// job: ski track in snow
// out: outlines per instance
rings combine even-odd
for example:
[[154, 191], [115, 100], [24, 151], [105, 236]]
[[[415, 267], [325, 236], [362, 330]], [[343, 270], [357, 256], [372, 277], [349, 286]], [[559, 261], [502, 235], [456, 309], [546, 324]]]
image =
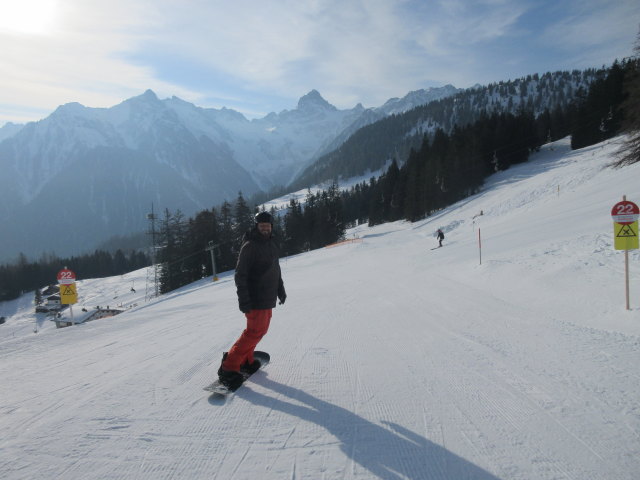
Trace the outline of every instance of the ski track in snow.
[[[148, 303], [128, 289], [130, 281], [143, 291], [144, 271], [110, 279], [79, 281], [80, 300], [90, 307], [116, 301], [136, 305], [119, 316], [58, 330], [39, 318], [40, 333], [33, 335], [32, 294], [2, 307], [12, 313], [0, 328], [0, 376], [3, 385], [0, 406], [0, 475], [7, 480], [30, 478], [98, 479], [337, 480], [458, 480], [635, 480], [640, 470], [640, 314], [637, 286], [638, 251], [632, 252], [632, 310], [624, 310], [622, 253], [613, 250], [610, 210], [623, 194], [638, 202], [640, 164], [620, 170], [603, 169], [617, 147], [614, 142], [571, 152], [566, 139], [544, 149], [530, 162], [489, 178], [482, 192], [420, 222], [354, 228], [362, 241], [281, 260], [288, 297], [286, 305], [275, 309], [271, 329], [258, 348], [271, 353], [271, 362], [226, 401], [201, 390], [214, 379], [221, 357], [245, 325], [237, 307], [232, 272], [222, 273], [217, 283], [208, 278]], [[437, 227], [446, 231], [445, 248], [432, 251]], [[478, 257], [478, 228], [483, 236], [482, 266]]]

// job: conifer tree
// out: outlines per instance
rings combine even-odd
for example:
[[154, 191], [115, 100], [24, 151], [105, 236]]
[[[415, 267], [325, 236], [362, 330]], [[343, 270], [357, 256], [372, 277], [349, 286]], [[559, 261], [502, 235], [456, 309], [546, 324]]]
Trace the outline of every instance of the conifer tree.
[[241, 247], [240, 240], [236, 240], [233, 228], [233, 224], [232, 205], [227, 201], [225, 201], [220, 208], [219, 223], [218, 229], [220, 237], [219, 245], [221, 265], [221, 271], [232, 269], [235, 265], [235, 260]]
[[250, 230], [253, 226], [254, 222], [252, 209], [248, 205], [240, 191], [234, 207], [234, 215], [233, 219], [234, 221], [233, 228], [234, 236], [238, 243], [240, 243], [246, 231]]
[[326, 194], [325, 203], [326, 201], [325, 242], [322, 246], [340, 241], [344, 238], [345, 230], [345, 222], [341, 196], [339, 187], [337, 182], [333, 182]]
[[272, 205], [269, 212], [272, 217], [273, 224], [272, 225], [272, 229], [273, 235], [277, 238], [279, 243], [282, 239], [282, 235], [284, 234], [283, 229], [284, 231], [284, 221], [275, 206]]
[[422, 189], [423, 183], [421, 164], [418, 153], [414, 150], [412, 150], [402, 170], [406, 172], [406, 179], [403, 212], [403, 216], [412, 223], [424, 217], [424, 212], [421, 207]]
[[[213, 208], [209, 210], [200, 211], [196, 216], [191, 231], [192, 245], [193, 251], [200, 251], [202, 256], [200, 262], [205, 265], [204, 270], [204, 276], [208, 276], [213, 274], [211, 262], [211, 253], [205, 249], [209, 247], [209, 244], [215, 245], [219, 244], [218, 222], [216, 210]], [[220, 265], [219, 253], [219, 248], [215, 248], [213, 252], [216, 261], [216, 265]]]
[[399, 193], [400, 189], [400, 185], [398, 183], [400, 175], [400, 171], [396, 159], [394, 158], [390, 166], [380, 180], [381, 190], [381, 201], [382, 205], [381, 219], [384, 221], [394, 221], [398, 219], [401, 210], [400, 205], [401, 198]]
[[619, 133], [622, 120], [622, 112], [619, 107], [624, 99], [624, 91], [625, 77], [631, 72], [630, 67], [632, 62], [619, 63], [617, 60], [608, 71], [605, 77], [596, 81], [590, 86], [589, 91], [585, 99], [578, 107], [574, 120], [571, 143], [573, 149], [580, 148], [600, 142], [612, 137]]
[[303, 241], [302, 246], [304, 252], [315, 248], [315, 242], [313, 239], [313, 234], [316, 230], [317, 200], [315, 195], [311, 193], [311, 189], [308, 189], [305, 201], [305, 208], [303, 209], [304, 229]]
[[637, 39], [634, 48], [634, 58], [629, 61], [629, 66], [627, 78], [625, 80], [624, 90], [626, 97], [621, 106], [624, 117], [622, 124], [622, 129], [627, 135], [623, 145], [618, 153], [619, 159], [615, 164], [617, 166], [629, 165], [640, 161], [640, 33], [638, 33]]
[[384, 199], [381, 184], [375, 178], [371, 178], [369, 186], [370, 186], [368, 224], [370, 226], [374, 226], [384, 222], [383, 214], [384, 208]]
[[295, 198], [291, 198], [284, 219], [284, 229], [283, 248], [286, 255], [296, 254], [302, 252], [305, 239], [305, 227], [304, 218], [301, 205]]
[[166, 293], [186, 284], [184, 268], [182, 261], [186, 253], [184, 248], [186, 235], [183, 221], [184, 215], [178, 210], [173, 216], [168, 209], [165, 209], [164, 217], [161, 222], [161, 231], [160, 231], [162, 247], [159, 254], [159, 260], [161, 264], [160, 273], [160, 289], [162, 293]]

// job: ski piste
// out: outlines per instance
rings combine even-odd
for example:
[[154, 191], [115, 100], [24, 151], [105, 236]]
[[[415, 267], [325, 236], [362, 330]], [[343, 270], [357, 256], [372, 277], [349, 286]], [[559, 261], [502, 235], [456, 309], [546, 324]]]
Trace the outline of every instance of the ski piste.
[[[202, 389], [217, 394], [225, 396], [229, 396], [234, 394], [237, 390], [232, 390], [222, 384], [218, 378], [217, 380]], [[259, 351], [255, 351], [253, 355], [255, 360], [260, 361], [260, 368], [255, 372], [251, 374], [243, 374], [244, 378], [243, 384], [254, 374], [258, 371], [262, 369], [268, 364], [270, 360], [270, 356], [267, 352]], [[237, 388], [239, 389], [242, 385]]]

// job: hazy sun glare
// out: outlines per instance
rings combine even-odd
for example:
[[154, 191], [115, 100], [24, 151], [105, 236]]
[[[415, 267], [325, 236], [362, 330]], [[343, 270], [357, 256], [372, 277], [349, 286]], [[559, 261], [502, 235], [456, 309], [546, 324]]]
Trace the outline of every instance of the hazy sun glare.
[[45, 34], [53, 27], [57, 1], [55, 0], [2, 0], [0, 3], [0, 32], [9, 32], [28, 34]]

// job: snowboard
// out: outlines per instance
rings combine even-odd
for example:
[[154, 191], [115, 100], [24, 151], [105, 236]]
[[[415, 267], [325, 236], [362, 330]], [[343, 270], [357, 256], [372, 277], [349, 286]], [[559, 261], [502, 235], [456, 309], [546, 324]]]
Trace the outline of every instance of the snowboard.
[[[237, 390], [232, 390], [225, 386], [217, 379], [212, 383], [204, 388], [204, 390], [218, 394], [226, 396], [234, 393]], [[254, 360], [260, 361], [260, 367], [258, 371], [265, 367], [269, 363], [270, 359], [270, 355], [266, 352], [258, 351], [254, 351]], [[243, 373], [244, 382], [254, 374], [247, 374]]]

